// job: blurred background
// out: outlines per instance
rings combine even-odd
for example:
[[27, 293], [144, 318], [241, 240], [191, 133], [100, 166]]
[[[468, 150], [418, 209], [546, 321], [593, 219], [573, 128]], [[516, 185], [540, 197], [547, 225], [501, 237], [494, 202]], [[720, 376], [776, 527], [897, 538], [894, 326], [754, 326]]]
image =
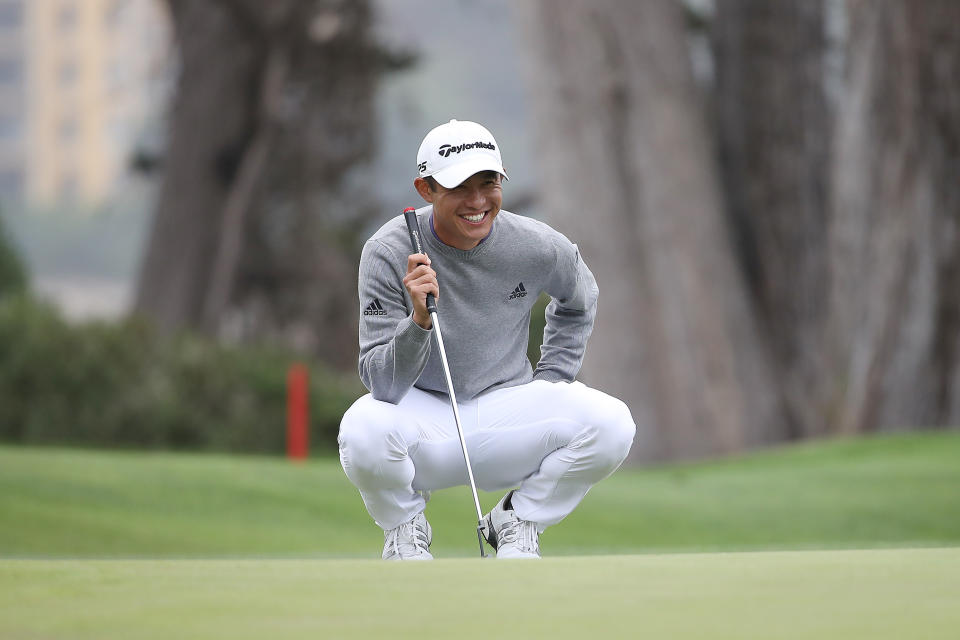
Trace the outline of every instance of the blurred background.
[[[872, 432], [954, 428], [960, 424], [960, 39], [960, 4], [947, 0], [680, 0], [565, 2], [488, 0], [437, 2], [422, 0], [0, 0], [0, 441], [18, 443], [279, 453], [284, 450], [287, 369], [298, 361], [310, 369], [310, 430], [314, 452], [333, 453], [340, 414], [364, 391], [357, 380], [357, 264], [362, 243], [376, 228], [417, 200], [412, 187], [416, 149], [427, 130], [451, 118], [480, 121], [498, 137], [509, 174], [503, 208], [545, 220], [576, 241], [601, 286], [600, 311], [580, 378], [627, 401], [638, 424], [633, 462], [713, 457], [801, 439]], [[533, 318], [531, 357], [535, 359], [543, 317]]]

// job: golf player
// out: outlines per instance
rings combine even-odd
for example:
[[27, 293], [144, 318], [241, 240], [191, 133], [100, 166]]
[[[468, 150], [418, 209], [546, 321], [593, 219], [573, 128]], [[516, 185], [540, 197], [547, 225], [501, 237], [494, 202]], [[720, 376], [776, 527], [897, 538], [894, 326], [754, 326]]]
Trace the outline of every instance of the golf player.
[[[370, 393], [358, 399], [343, 416], [338, 440], [341, 463], [349, 480], [357, 487], [369, 513], [386, 534], [382, 557], [389, 560], [429, 560], [432, 531], [424, 512], [431, 491], [468, 483], [468, 476], [429, 313], [426, 308], [427, 293], [435, 296], [456, 399], [476, 484], [485, 491], [509, 490], [484, 519], [498, 558], [540, 558], [539, 534], [571, 513], [593, 485], [613, 473], [627, 457], [636, 427], [624, 402], [576, 381], [597, 309], [598, 286], [574, 243], [542, 222], [501, 210], [503, 180], [507, 180], [498, 143], [487, 129], [474, 122], [452, 120], [429, 131], [418, 150], [415, 189], [427, 204], [416, 212], [425, 252], [412, 254], [410, 238], [402, 215], [390, 220], [365, 243], [359, 265], [359, 375]], [[526, 357], [531, 310], [542, 291], [550, 296], [540, 360], [534, 369]]]

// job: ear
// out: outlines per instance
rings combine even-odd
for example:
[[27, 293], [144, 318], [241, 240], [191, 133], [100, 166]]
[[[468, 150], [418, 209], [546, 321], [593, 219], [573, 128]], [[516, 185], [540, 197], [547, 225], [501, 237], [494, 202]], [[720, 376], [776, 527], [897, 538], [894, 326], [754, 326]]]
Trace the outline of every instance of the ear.
[[422, 198], [427, 202], [432, 204], [434, 192], [431, 189], [429, 183], [424, 179], [419, 177], [414, 180], [414, 187]]

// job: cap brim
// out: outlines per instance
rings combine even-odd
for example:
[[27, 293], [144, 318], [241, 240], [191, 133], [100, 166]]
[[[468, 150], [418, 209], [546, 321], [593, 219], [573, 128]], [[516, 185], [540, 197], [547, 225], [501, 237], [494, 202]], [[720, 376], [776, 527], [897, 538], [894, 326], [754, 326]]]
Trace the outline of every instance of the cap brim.
[[468, 159], [449, 167], [444, 168], [432, 175], [439, 184], [446, 188], [450, 189], [459, 185], [474, 174], [484, 171], [493, 171], [501, 174], [505, 179], [509, 179], [502, 167], [493, 157], [481, 156]]

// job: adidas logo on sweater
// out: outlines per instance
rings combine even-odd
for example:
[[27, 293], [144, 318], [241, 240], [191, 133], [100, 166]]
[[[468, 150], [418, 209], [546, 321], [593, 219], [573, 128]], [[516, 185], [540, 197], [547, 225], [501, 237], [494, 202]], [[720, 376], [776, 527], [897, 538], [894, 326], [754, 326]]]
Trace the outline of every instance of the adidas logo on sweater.
[[508, 299], [515, 299], [525, 297], [527, 294], [527, 292], [522, 282], [521, 282], [508, 297]]
[[378, 315], [383, 316], [387, 315], [386, 311], [383, 308], [379, 300], [375, 298], [365, 309], [362, 314], [366, 316], [373, 315]]

